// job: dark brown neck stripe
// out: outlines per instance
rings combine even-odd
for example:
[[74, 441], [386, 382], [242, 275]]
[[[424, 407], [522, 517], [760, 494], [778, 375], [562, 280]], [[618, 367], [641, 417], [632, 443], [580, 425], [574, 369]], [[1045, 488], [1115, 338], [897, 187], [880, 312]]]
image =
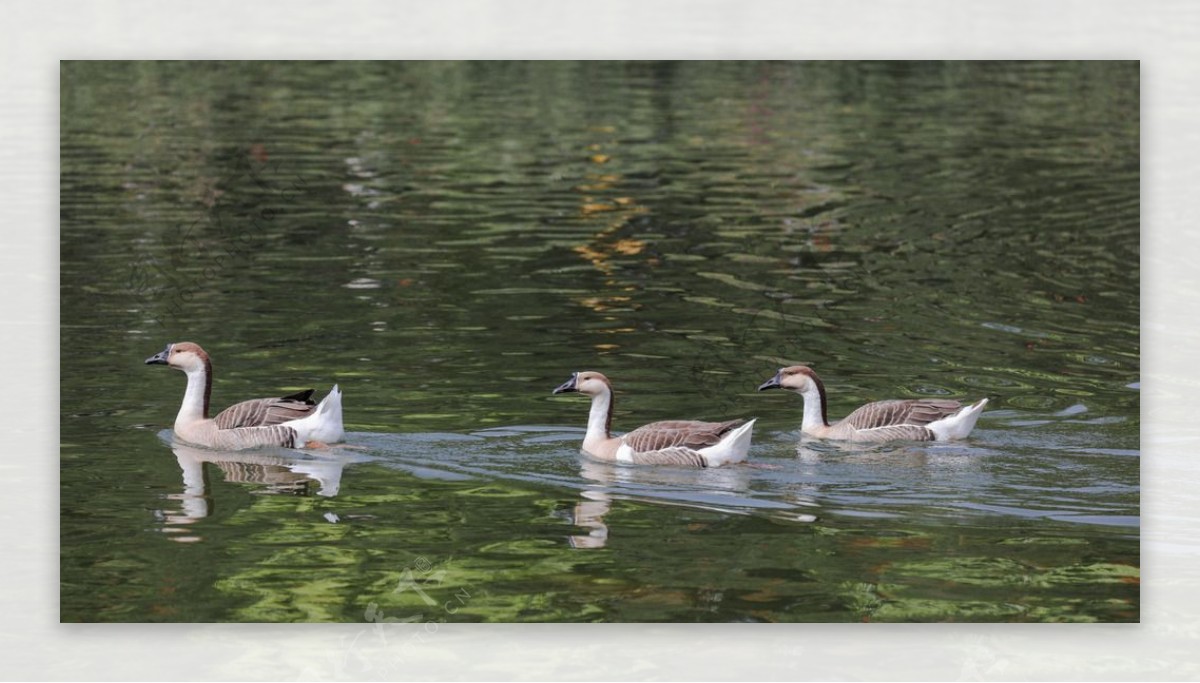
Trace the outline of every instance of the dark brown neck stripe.
[[827, 415], [827, 404], [826, 391], [822, 381], [811, 368], [803, 367], [801, 371], [811, 379], [817, 387], [820, 399], [822, 425], [829, 426]]
[[205, 372], [205, 385], [203, 407], [203, 418], [208, 419], [209, 414], [211, 390], [212, 389], [213, 373], [211, 363], [206, 354], [201, 358], [204, 362]]
[[611, 385], [606, 383], [609, 391], [609, 404], [607, 412], [605, 428], [605, 438], [610, 438], [611, 434], [611, 424], [614, 412], [615, 400], [615, 396], [613, 391]]

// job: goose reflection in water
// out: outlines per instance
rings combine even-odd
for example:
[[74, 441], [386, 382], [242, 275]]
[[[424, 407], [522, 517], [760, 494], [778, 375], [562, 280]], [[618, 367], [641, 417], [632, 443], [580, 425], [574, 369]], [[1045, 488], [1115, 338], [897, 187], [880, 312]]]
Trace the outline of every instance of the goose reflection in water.
[[581, 456], [580, 463], [580, 477], [587, 482], [570, 514], [571, 524], [587, 530], [587, 534], [574, 534], [566, 538], [572, 548], [593, 549], [605, 547], [609, 536], [609, 527], [604, 519], [616, 499], [652, 504], [678, 506], [732, 515], [760, 515], [777, 520], [808, 523], [816, 520], [813, 515], [795, 511], [813, 506], [809, 500], [782, 503], [756, 498], [751, 491], [751, 484], [762, 468], [745, 465], [701, 469], [662, 467], [651, 468], [616, 465]]
[[589, 488], [580, 493], [582, 500], [574, 505], [571, 515], [571, 524], [588, 530], [588, 534], [576, 534], [567, 536], [568, 543], [572, 548], [587, 549], [605, 548], [608, 537], [608, 527], [602, 518], [611, 510], [612, 496], [601, 488]]
[[976, 470], [981, 468], [980, 455], [988, 452], [978, 447], [965, 445], [956, 442], [941, 444], [924, 444], [897, 442], [882, 444], [865, 444], [849, 442], [833, 442], [802, 435], [795, 449], [797, 459], [800, 463], [813, 465], [828, 462], [863, 465], [881, 465], [891, 468], [924, 468], [933, 467], [949, 470]]
[[164, 525], [163, 531], [171, 534], [170, 538], [178, 542], [195, 542], [202, 539], [197, 535], [187, 533], [190, 525], [213, 514], [210, 474], [214, 468], [220, 472], [225, 482], [256, 485], [252, 492], [259, 494], [333, 497], [339, 493], [343, 468], [357, 459], [353, 456], [335, 451], [313, 454], [280, 448], [260, 449], [252, 451], [222, 451], [203, 448], [172, 441], [171, 448], [182, 471], [182, 492], [166, 495], [169, 500], [179, 501], [178, 510], [160, 510], [160, 517]]

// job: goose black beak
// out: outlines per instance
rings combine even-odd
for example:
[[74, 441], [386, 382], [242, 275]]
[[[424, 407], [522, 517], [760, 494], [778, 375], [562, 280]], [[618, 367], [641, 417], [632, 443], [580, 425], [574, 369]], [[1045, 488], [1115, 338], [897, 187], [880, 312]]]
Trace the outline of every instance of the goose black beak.
[[557, 394], [577, 391], [576, 381], [577, 382], [577, 373], [573, 373], [570, 379], [552, 391], [552, 394]]
[[782, 388], [780, 381], [780, 376], [777, 372], [776, 375], [769, 379], [758, 387], [758, 391], [761, 391], [773, 388]]
[[168, 364], [168, 358], [171, 348], [171, 344], [168, 344], [163, 350], [151, 357], [145, 360], [145, 364]]

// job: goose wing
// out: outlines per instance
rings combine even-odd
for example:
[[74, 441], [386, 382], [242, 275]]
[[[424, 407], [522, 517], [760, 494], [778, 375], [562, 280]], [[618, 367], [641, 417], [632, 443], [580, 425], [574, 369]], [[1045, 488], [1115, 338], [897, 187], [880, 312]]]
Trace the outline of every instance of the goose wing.
[[253, 399], [241, 402], [229, 407], [217, 415], [214, 419], [219, 429], [223, 430], [250, 427], [264, 427], [277, 425], [308, 416], [316, 404], [311, 398], [314, 390], [308, 389], [285, 397]]
[[216, 431], [211, 443], [205, 444], [214, 449], [233, 451], [251, 448], [278, 446], [286, 448], [303, 448], [306, 443], [298, 442], [299, 436], [294, 428], [284, 425], [274, 425], [261, 427], [243, 427]]
[[910, 441], [931, 441], [936, 440], [936, 435], [928, 427], [915, 425], [894, 425], [867, 429], [861, 429], [850, 433], [848, 437], [850, 441], [869, 442]]
[[[921, 427], [920, 432], [927, 433], [925, 426], [955, 413], [962, 407], [958, 401], [939, 399], [910, 399], [908, 400], [892, 400], [869, 403], [855, 410], [842, 421], [857, 430], [870, 430], [903, 426]], [[926, 439], [931, 437], [922, 436], [917, 438]], [[892, 438], [914, 438], [910, 436]]]
[[659, 450], [646, 452], [635, 452], [631, 459], [634, 464], [641, 465], [671, 465], [702, 468], [707, 467], [707, 463], [701, 455], [691, 448], [679, 447], [672, 447]]
[[678, 448], [689, 449], [699, 449], [714, 445], [728, 432], [744, 423], [741, 419], [724, 422], [681, 421], [665, 421], [648, 424], [625, 435], [622, 440], [636, 453], [646, 453]]

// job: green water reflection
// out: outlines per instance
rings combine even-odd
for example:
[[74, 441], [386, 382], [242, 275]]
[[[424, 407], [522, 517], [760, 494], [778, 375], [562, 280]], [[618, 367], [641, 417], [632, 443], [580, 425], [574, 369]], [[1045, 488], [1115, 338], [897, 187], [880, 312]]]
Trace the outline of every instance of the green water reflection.
[[[1136, 621], [1139, 613], [1139, 75], [1137, 63], [63, 63], [61, 102], [61, 612], [63, 621], [435, 621]], [[180, 451], [159, 438], [179, 406], [182, 378], [143, 367], [141, 358], [180, 339], [201, 342], [215, 359], [214, 406], [281, 391], [342, 385], [351, 447], [320, 456], [281, 452], [240, 458]], [[751, 467], [717, 472], [629, 472], [582, 462], [577, 453], [587, 406], [549, 394], [569, 371], [602, 370], [618, 385], [617, 431], [658, 419], [758, 417]], [[992, 399], [972, 439], [960, 445], [852, 450], [797, 442], [799, 400], [753, 391], [779, 365], [811, 362], [826, 380], [835, 417], [870, 399], [921, 396]]]

